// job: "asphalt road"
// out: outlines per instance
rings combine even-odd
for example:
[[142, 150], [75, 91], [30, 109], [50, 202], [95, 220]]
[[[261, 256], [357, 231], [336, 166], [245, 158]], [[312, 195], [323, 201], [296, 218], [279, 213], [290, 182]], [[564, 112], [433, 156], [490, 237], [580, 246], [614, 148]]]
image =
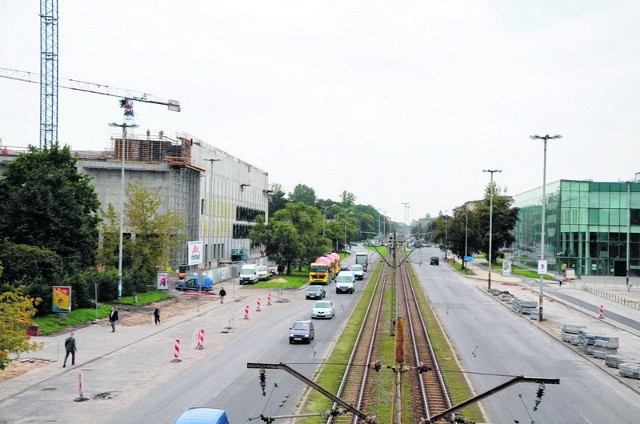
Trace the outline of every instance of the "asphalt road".
[[[541, 402], [534, 412], [535, 396], [539, 385], [531, 383], [520, 383], [490, 396], [481, 402], [487, 414], [489, 422], [502, 423], [635, 423], [640, 412], [640, 395], [569, 349], [563, 344], [502, 305], [496, 299], [477, 287], [445, 265], [431, 266], [424, 262], [416, 270], [438, 316], [476, 393], [487, 391], [507, 381], [512, 376], [560, 378], [560, 385], [547, 385]], [[412, 254], [413, 262], [421, 262], [421, 258], [434, 254], [442, 255], [434, 249], [422, 249]]]

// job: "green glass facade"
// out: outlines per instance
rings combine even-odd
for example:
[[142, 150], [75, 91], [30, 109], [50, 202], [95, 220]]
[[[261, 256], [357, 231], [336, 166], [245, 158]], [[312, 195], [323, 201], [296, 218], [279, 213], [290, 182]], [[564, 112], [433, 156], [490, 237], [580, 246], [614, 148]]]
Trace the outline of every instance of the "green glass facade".
[[[566, 268], [574, 268], [577, 275], [594, 275], [625, 276], [628, 257], [630, 276], [640, 276], [640, 182], [600, 182], [561, 180], [546, 185], [546, 216], [544, 254], [549, 270], [557, 272]], [[540, 257], [541, 206], [542, 187], [514, 196], [514, 206], [520, 207], [519, 220], [514, 230], [515, 240], [514, 250], [516, 262], [535, 268]], [[627, 257], [627, 244], [630, 248]]]

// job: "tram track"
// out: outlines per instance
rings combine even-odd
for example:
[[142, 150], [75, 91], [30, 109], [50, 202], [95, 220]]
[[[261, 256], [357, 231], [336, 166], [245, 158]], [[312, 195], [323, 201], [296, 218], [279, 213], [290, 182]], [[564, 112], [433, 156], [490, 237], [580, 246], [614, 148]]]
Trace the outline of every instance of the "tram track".
[[[407, 422], [418, 423], [450, 407], [451, 403], [430, 342], [426, 326], [404, 257], [397, 257], [385, 261], [376, 281], [360, 328], [350, 355], [348, 363], [336, 396], [368, 415], [375, 415], [377, 411], [392, 409], [390, 422]], [[327, 423], [353, 423], [362, 422], [354, 415], [338, 415], [327, 418]], [[391, 371], [394, 376], [393, 388], [386, 395], [380, 396], [381, 379], [389, 379]], [[381, 346], [390, 339], [391, 334], [395, 340], [395, 352], [391, 355]], [[391, 316], [391, 324], [384, 320]], [[339, 406], [334, 404], [332, 410]]]

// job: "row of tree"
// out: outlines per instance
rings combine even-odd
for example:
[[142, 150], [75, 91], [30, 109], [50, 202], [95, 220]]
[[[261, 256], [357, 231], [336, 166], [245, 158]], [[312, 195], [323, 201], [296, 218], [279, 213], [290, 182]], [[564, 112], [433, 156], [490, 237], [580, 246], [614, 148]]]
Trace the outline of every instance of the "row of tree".
[[[490, 226], [492, 227], [491, 236], [491, 258], [493, 263], [497, 262], [501, 248], [511, 246], [515, 239], [512, 231], [517, 223], [519, 208], [511, 206], [513, 201], [511, 197], [500, 195], [500, 191], [495, 182], [487, 186], [482, 200], [467, 202], [454, 210], [451, 216], [440, 213], [438, 217], [424, 221], [420, 224], [412, 227], [412, 232], [417, 239], [422, 234], [428, 234], [433, 241], [439, 245], [441, 249], [450, 251], [463, 259], [463, 267], [465, 266], [464, 257], [472, 255], [477, 252], [484, 252], [489, 257], [489, 242]], [[489, 224], [492, 217], [492, 225]]]
[[[24, 293], [34, 299], [39, 297], [38, 314], [51, 312], [52, 286], [72, 286], [72, 308], [95, 306], [95, 291], [101, 303], [118, 297], [120, 215], [113, 205], [100, 205], [90, 176], [78, 172], [76, 159], [68, 146], [62, 147], [55, 143], [40, 149], [30, 146], [27, 152], [8, 164], [0, 176], [0, 258], [5, 270], [0, 276], [0, 293], [24, 285]], [[313, 189], [301, 184], [286, 196], [280, 184], [274, 184], [268, 226], [262, 219], [253, 232], [254, 245], [265, 246], [269, 254], [278, 264], [289, 267], [293, 264], [302, 264], [327, 251], [341, 249], [348, 240], [360, 240], [376, 232], [380, 221], [378, 213], [372, 206], [355, 204], [355, 195], [344, 191], [338, 202], [317, 198]], [[124, 212], [125, 234], [122, 259], [123, 279], [123, 296], [144, 291], [155, 284], [156, 272], [169, 266], [171, 254], [185, 242], [182, 225], [183, 219], [176, 211], [163, 212], [159, 191], [151, 190], [141, 184], [129, 184], [126, 189]]]

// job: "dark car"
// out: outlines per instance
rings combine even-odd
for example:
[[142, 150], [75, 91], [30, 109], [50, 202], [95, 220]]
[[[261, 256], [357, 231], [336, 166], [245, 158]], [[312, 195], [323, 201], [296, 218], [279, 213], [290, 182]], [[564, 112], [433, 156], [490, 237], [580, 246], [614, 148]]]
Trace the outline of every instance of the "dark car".
[[430, 265], [439, 265], [439, 257], [435, 256], [432, 256], [430, 260]]
[[289, 339], [289, 343], [292, 344], [295, 342], [303, 342], [310, 343], [314, 338], [314, 328], [313, 323], [309, 320], [300, 320], [295, 322], [290, 328]]
[[326, 293], [323, 286], [317, 285], [311, 285], [307, 287], [306, 295], [306, 299], [323, 299], [326, 295]]

